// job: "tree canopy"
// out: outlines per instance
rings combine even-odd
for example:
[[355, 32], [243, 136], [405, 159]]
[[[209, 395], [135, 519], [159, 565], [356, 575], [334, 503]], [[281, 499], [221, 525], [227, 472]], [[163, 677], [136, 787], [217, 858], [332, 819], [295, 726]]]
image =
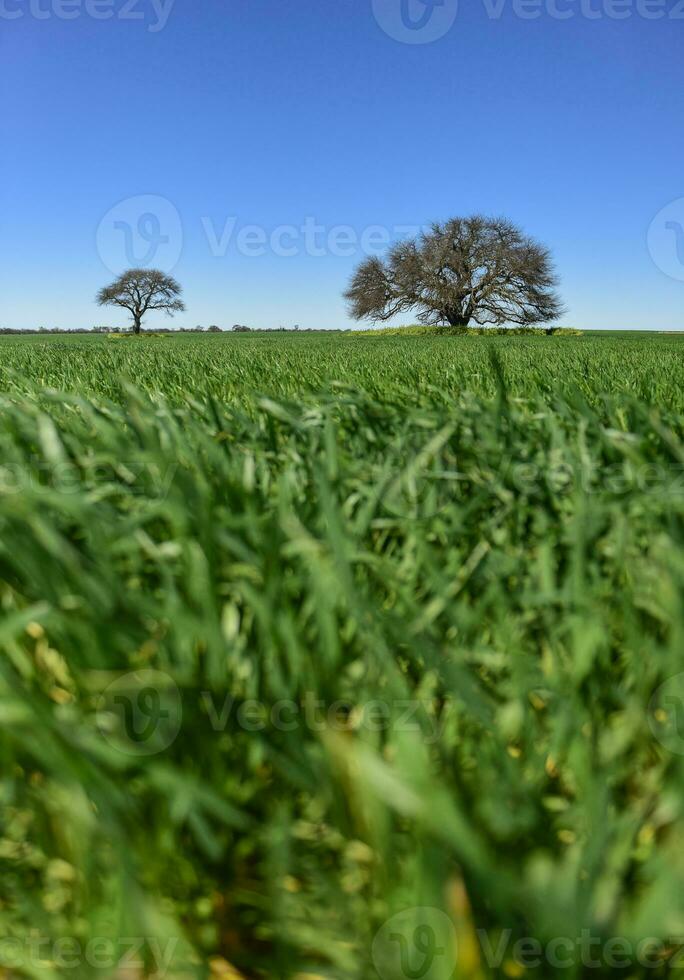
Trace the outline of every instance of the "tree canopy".
[[558, 282], [549, 250], [526, 235], [509, 220], [478, 215], [434, 224], [416, 239], [399, 242], [392, 247], [385, 261], [377, 257], [366, 257], [354, 274], [344, 297], [349, 301], [351, 315], [357, 320], [386, 321], [400, 313], [415, 310], [421, 323], [437, 325], [467, 326], [471, 321], [481, 325], [507, 323], [529, 325], [555, 320], [563, 313], [563, 306], [555, 288]]
[[158, 270], [141, 268], [135, 268], [122, 273], [114, 282], [100, 290], [96, 298], [99, 305], [114, 305], [128, 310], [133, 318], [133, 331], [138, 334], [141, 329], [142, 319], [147, 312], [155, 310], [163, 311], [171, 316], [175, 313], [185, 311], [185, 306], [180, 297], [182, 290], [178, 282], [172, 277]]

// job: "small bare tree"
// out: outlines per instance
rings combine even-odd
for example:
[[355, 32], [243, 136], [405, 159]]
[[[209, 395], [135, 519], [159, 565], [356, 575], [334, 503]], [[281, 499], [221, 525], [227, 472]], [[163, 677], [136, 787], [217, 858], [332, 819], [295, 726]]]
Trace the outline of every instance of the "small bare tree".
[[557, 319], [564, 310], [555, 288], [558, 282], [549, 251], [527, 236], [507, 219], [475, 216], [434, 224], [417, 239], [398, 243], [391, 248], [386, 261], [373, 257], [366, 258], [355, 272], [345, 296], [349, 302], [351, 315], [358, 320], [386, 321], [397, 314], [414, 309], [422, 323], [438, 325], [466, 326], [473, 321], [479, 325], [510, 323], [529, 325]]
[[96, 300], [99, 305], [116, 305], [129, 311], [133, 318], [133, 332], [139, 335], [143, 316], [150, 310], [161, 310], [171, 316], [175, 313], [185, 311], [185, 306], [180, 297], [182, 291], [178, 281], [158, 270], [138, 268], [128, 270], [118, 277], [113, 283], [99, 291]]

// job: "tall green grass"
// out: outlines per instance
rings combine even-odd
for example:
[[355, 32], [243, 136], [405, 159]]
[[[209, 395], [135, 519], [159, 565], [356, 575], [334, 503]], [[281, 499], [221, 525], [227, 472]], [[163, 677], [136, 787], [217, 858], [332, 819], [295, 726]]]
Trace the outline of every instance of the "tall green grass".
[[438, 390], [446, 401], [465, 391], [491, 398], [497, 391], [497, 381], [490, 364], [489, 353], [496, 350], [509, 392], [516, 397], [535, 396], [552, 397], [555, 391], [579, 389], [594, 406], [601, 394], [626, 394], [684, 412], [684, 394], [681, 381], [684, 370], [684, 342], [681, 336], [645, 335], [620, 338], [585, 335], [581, 337], [508, 337], [398, 336], [264, 334], [256, 335], [189, 335], [110, 339], [96, 336], [0, 337], [0, 384], [4, 390], [20, 392], [35, 385], [96, 397], [119, 399], [120, 379], [124, 377], [143, 390], [174, 402], [211, 395], [223, 402], [243, 404], [249, 394], [267, 392], [297, 400], [304, 391], [314, 393], [334, 380], [365, 390], [381, 399], [390, 396], [432, 399]]
[[[670, 976], [684, 933], [684, 729], [677, 728], [684, 690], [684, 459], [681, 348], [676, 338], [615, 340], [592, 338], [338, 338], [175, 338], [141, 341], [1, 339], [0, 510], [0, 793], [0, 962], [16, 977], [118, 976], [113, 964], [132, 949], [150, 975], [341, 978], [420, 976], [425, 937], [438, 939], [426, 977]], [[637, 944], [653, 939], [651, 966]]]

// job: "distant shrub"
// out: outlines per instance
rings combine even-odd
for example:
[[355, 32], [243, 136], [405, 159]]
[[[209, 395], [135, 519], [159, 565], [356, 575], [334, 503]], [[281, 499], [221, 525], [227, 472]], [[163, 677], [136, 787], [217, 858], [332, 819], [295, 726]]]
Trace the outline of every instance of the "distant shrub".
[[507, 327], [465, 327], [414, 325], [393, 327], [358, 331], [353, 331], [356, 336], [470, 336], [502, 336], [513, 335], [554, 336], [562, 335], [569, 336], [583, 336], [583, 331], [573, 328], [566, 328], [556, 327], [546, 328], [527, 326]]

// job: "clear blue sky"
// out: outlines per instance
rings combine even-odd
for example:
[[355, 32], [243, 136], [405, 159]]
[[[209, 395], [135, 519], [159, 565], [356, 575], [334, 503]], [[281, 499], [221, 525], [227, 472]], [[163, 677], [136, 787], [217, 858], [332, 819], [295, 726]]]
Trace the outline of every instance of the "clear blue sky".
[[[684, 283], [658, 269], [648, 249], [648, 226], [667, 204], [652, 241], [660, 263], [684, 277], [684, 252], [676, 253], [674, 228], [684, 217], [684, 183], [684, 2], [662, 0], [662, 19], [645, 19], [643, 9], [660, 12], [654, 0], [541, 0], [535, 19], [523, 19], [521, 5], [503, 0], [499, 18], [489, 16], [487, 0], [462, 0], [453, 26], [431, 43], [403, 43], [419, 34], [401, 25], [399, 0], [174, 0], [57, 0], [0, 0], [1, 159], [0, 327], [80, 327], [127, 322], [124, 315], [96, 308], [92, 297], [125, 259], [125, 245], [137, 259], [154, 249], [156, 264], [168, 264], [184, 287], [188, 313], [166, 324], [331, 327], [350, 326], [341, 293], [361, 253], [363, 232], [376, 224], [395, 237], [399, 228], [479, 211], [507, 215], [550, 246], [556, 258], [570, 324], [590, 328], [684, 329]], [[312, 235], [270, 242], [273, 230], [286, 224], [301, 228], [307, 218], [325, 230]], [[425, 11], [421, 0], [407, 0], [409, 16], [451, 17], [455, 5]], [[227, 220], [235, 219], [235, 232], [222, 249], [219, 242]], [[351, 226], [355, 243], [336, 238], [338, 225]], [[244, 227], [263, 228], [264, 248]], [[439, 33], [447, 22], [433, 19], [427, 29]], [[554, 17], [554, 9], [574, 13], [568, 20]]]

